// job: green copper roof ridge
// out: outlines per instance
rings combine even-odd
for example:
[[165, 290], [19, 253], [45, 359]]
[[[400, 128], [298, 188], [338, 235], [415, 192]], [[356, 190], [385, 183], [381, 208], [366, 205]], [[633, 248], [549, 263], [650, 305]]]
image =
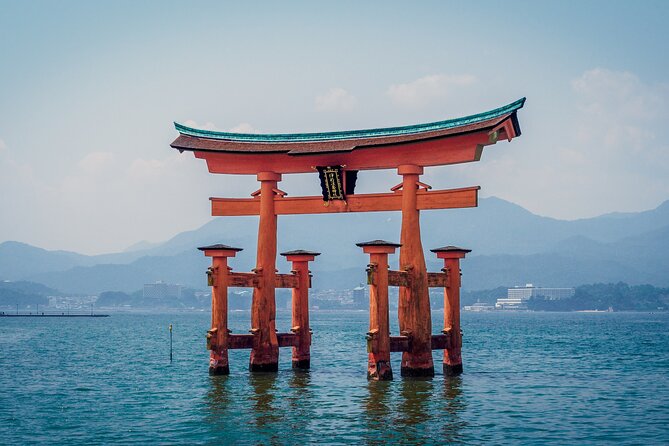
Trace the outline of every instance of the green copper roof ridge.
[[514, 112], [523, 107], [526, 99], [524, 97], [516, 101], [501, 107], [481, 113], [464, 117], [422, 124], [384, 128], [313, 133], [302, 133], [254, 134], [225, 132], [196, 129], [174, 122], [176, 130], [183, 135], [213, 139], [240, 142], [273, 143], [325, 141], [405, 135], [453, 128], [485, 121]]

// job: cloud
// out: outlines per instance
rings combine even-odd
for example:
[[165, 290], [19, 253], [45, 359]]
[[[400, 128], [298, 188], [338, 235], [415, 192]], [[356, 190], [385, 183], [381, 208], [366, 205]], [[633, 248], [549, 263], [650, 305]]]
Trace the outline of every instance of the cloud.
[[255, 128], [250, 124], [245, 122], [243, 122], [229, 129], [229, 132], [236, 133], [259, 133], [259, 130]]
[[184, 125], [193, 128], [204, 130], [216, 131], [238, 133], [259, 133], [260, 131], [247, 122], [242, 122], [237, 125], [232, 127], [228, 129], [222, 129], [218, 127], [214, 124], [210, 122], [206, 122], [203, 124], [199, 124], [195, 121], [189, 119], [184, 122]]
[[434, 74], [425, 76], [408, 83], [391, 85], [386, 92], [386, 93], [395, 104], [403, 106], [414, 107], [421, 107], [436, 99], [441, 99], [446, 98], [459, 89], [473, 85], [477, 82], [477, 77], [468, 74], [458, 75]]
[[511, 200], [539, 214], [562, 218], [582, 218], [613, 211], [638, 211], [653, 208], [669, 198], [669, 144], [664, 136], [665, 123], [669, 121], [669, 89], [666, 84], [647, 82], [633, 73], [594, 68], [565, 83], [561, 95], [565, 98], [560, 107], [548, 107], [530, 102], [519, 114], [523, 135], [509, 144], [502, 142], [485, 149], [481, 162], [438, 168], [426, 175], [425, 181], [438, 188], [446, 181], [454, 181], [448, 186], [481, 184], [483, 196], [494, 195]]
[[11, 210], [0, 214], [0, 242], [7, 240], [19, 240], [49, 249], [67, 249], [90, 253], [115, 250], [147, 237], [156, 240], [165, 240], [177, 232], [192, 229], [208, 221], [210, 212], [208, 197], [213, 195], [246, 196], [258, 187], [254, 176], [235, 177], [210, 175], [203, 160], [197, 160], [189, 153], [181, 154], [175, 151], [162, 158], [149, 158], [123, 159], [117, 154], [99, 151], [93, 152], [72, 163], [67, 175], [57, 177], [37, 174], [31, 165], [12, 158], [11, 147], [4, 146], [0, 153], [0, 190], [11, 192], [0, 194], [0, 209]]
[[317, 111], [329, 111], [344, 112], [353, 110], [357, 104], [357, 98], [342, 88], [331, 88], [329, 91], [322, 95], [317, 96], [315, 100], [315, 106]]
[[618, 72], [600, 68], [587, 71], [570, 83], [577, 96], [577, 104], [579, 116], [576, 126], [577, 143], [587, 148], [587, 153], [604, 157], [610, 162], [618, 162], [626, 169], [638, 166], [640, 162], [656, 162], [663, 157], [668, 161], [667, 146], [662, 135], [657, 134], [658, 130], [662, 132], [669, 116], [669, 86], [665, 84], [646, 84], [631, 72]]
[[196, 121], [189, 119], [183, 122], [183, 124], [189, 127], [197, 129], [215, 131], [222, 131], [216, 125], [211, 122], [208, 121], [203, 124], [198, 124]]
[[85, 172], [93, 174], [98, 173], [111, 166], [114, 162], [114, 154], [110, 152], [92, 152], [87, 155], [79, 161], [78, 166]]
[[660, 84], [655, 85], [645, 84], [634, 74], [629, 72], [618, 72], [600, 68], [596, 68], [587, 71], [571, 82], [572, 89], [580, 96], [582, 110], [592, 115], [608, 115], [614, 112], [620, 117], [645, 119], [652, 118], [666, 106], [667, 86]]

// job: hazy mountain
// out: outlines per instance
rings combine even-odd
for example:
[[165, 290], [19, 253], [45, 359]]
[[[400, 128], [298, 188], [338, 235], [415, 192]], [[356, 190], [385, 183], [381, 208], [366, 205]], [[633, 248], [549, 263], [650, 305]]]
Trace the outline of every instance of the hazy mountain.
[[34, 274], [51, 271], [64, 271], [76, 266], [84, 264], [88, 261], [87, 256], [71, 252], [63, 251], [49, 251], [19, 242], [10, 241], [0, 244], [0, 279], [17, 280]]
[[[653, 210], [637, 213], [615, 213], [589, 219], [567, 221], [538, 216], [516, 205], [497, 198], [481, 199], [479, 208], [425, 212], [421, 214], [423, 243], [426, 250], [448, 244], [460, 245], [474, 250], [463, 263], [463, 286], [469, 289], [481, 289], [534, 282], [544, 286], [571, 285], [601, 281], [624, 281], [631, 284], [648, 283], [667, 287], [669, 266], [669, 201]], [[234, 218], [216, 218], [196, 230], [184, 232], [157, 246], [143, 244], [121, 253], [89, 256], [63, 251], [48, 251], [17, 242], [0, 243], [0, 279], [30, 279], [67, 292], [94, 293], [107, 290], [135, 291], [145, 283], [162, 280], [198, 288], [204, 288], [204, 272], [210, 263], [195, 247], [220, 242], [244, 248], [229, 264], [237, 271], [248, 271], [255, 263], [257, 217], [238, 217]], [[306, 249], [322, 252], [310, 269], [315, 270], [314, 286], [320, 288], [348, 288], [364, 280], [364, 270], [368, 259], [354, 243], [375, 238], [399, 241], [400, 213], [383, 212], [324, 215], [286, 216], [279, 217], [279, 250]], [[441, 266], [430, 252], [425, 253], [431, 270], [438, 270]], [[280, 257], [276, 266], [283, 272], [288, 272], [291, 266]], [[398, 256], [391, 256], [391, 265], [395, 266]]]

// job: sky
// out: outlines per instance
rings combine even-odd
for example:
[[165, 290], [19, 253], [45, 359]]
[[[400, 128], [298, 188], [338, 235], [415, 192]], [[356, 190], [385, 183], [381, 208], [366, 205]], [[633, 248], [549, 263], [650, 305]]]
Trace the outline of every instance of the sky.
[[[209, 175], [204, 162], [168, 146], [178, 136], [173, 121], [201, 128], [245, 132], [303, 132], [385, 127], [435, 121], [478, 113], [527, 97], [526, 106], [518, 113], [523, 136], [486, 148], [479, 163], [427, 168], [423, 180], [437, 189], [481, 185], [481, 197], [494, 196], [519, 204], [534, 213], [561, 219], [587, 218], [611, 212], [635, 212], [654, 208], [669, 198], [669, 140], [665, 135], [669, 117], [669, 2], [576, 1], [380, 2], [28, 1], [0, 1], [0, 242], [14, 240], [49, 249], [63, 249], [89, 254], [120, 251], [141, 240], [159, 242], [211, 220], [208, 196], [247, 196], [258, 187], [254, 176]], [[358, 192], [384, 192], [399, 181], [394, 170], [361, 173]], [[280, 187], [292, 195], [317, 195], [320, 189], [316, 175], [285, 175]]]

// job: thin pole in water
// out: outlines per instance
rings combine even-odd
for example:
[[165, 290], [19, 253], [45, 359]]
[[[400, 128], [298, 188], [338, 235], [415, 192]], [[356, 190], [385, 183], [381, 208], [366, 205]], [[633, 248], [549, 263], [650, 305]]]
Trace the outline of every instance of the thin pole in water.
[[172, 324], [169, 325], [170, 341], [170, 362], [172, 362], [173, 358], [172, 341]]

